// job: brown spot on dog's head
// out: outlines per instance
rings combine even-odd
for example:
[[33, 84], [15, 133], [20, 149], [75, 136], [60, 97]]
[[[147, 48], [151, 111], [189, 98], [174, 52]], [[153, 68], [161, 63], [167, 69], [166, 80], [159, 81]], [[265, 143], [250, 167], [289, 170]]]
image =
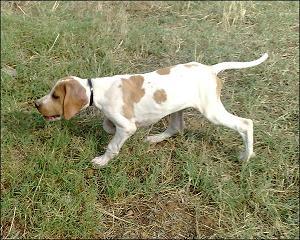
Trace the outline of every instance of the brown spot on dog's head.
[[220, 78], [216, 77], [216, 93], [218, 98], [220, 98], [221, 92], [221, 91], [223, 84], [222, 80]]
[[161, 103], [166, 101], [167, 100], [167, 96], [165, 90], [163, 89], [159, 89], [161, 90], [156, 90], [153, 95], [153, 99], [159, 104], [161, 104]]
[[144, 81], [144, 77], [140, 75], [135, 75], [133, 76], [132, 76], [128, 79], [122, 79], [122, 83], [123, 103], [124, 101], [123, 109], [123, 113], [126, 118], [131, 119], [134, 115], [134, 103], [138, 103], [143, 96], [145, 95], [145, 91], [142, 87]]
[[87, 99], [85, 88], [81, 86], [79, 82], [74, 79], [69, 77], [70, 78], [63, 78], [66, 80], [61, 80], [57, 83], [49, 94], [40, 99], [35, 102], [35, 104], [40, 113], [48, 120], [52, 120], [59, 117], [64, 116], [64, 118], [68, 120], [81, 110], [83, 106], [85, 106], [88, 102], [88, 97]]
[[165, 67], [167, 68], [158, 69], [156, 72], [161, 75], [168, 75], [170, 73], [171, 67]]
[[184, 64], [184, 66], [189, 68], [193, 67], [197, 67], [199, 65], [194, 63], [190, 63], [188, 64]]

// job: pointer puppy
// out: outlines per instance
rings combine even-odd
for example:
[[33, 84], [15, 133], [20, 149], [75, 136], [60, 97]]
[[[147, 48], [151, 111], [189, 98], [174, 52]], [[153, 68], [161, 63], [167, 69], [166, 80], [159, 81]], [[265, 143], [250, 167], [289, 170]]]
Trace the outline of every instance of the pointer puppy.
[[45, 119], [53, 121], [62, 118], [69, 119], [82, 110], [93, 104], [105, 114], [103, 127], [106, 132], [114, 135], [104, 155], [97, 157], [92, 160], [95, 166], [104, 166], [117, 154], [124, 143], [140, 126], [146, 126], [155, 123], [165, 116], [170, 115], [169, 127], [163, 133], [146, 137], [149, 142], [160, 142], [184, 129], [183, 110], [190, 107], [197, 109], [211, 122], [228, 127], [235, 130], [242, 136], [245, 147], [239, 158], [247, 160], [254, 155], [253, 150], [253, 124], [252, 120], [236, 116], [226, 111], [220, 99], [220, 92], [223, 84], [216, 74], [224, 70], [246, 68], [258, 65], [267, 59], [269, 55], [265, 54], [261, 58], [250, 62], [225, 62], [210, 66], [194, 62], [174, 66], [143, 74], [131, 74], [89, 79], [84, 79], [72, 76], [59, 80], [49, 94], [35, 101], [35, 106]]

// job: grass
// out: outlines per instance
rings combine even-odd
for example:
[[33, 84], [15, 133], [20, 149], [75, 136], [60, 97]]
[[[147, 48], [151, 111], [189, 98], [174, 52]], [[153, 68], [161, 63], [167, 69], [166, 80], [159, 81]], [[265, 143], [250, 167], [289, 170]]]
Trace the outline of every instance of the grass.
[[[298, 123], [299, 117], [299, 2], [31, 2], [11, 1], [1, 3], [1, 219], [1, 237], [6, 238], [227, 238], [299, 238], [299, 127]], [[103, 153], [111, 137], [102, 130], [101, 123], [102, 115], [98, 110], [90, 108], [69, 121], [45, 122], [32, 105], [33, 100], [47, 93], [56, 80], [67, 75], [76, 75], [82, 77], [94, 77], [125, 73], [147, 72], [158, 68], [196, 60], [209, 65], [224, 61], [247, 61], [256, 59], [264, 52], [269, 53], [269, 59], [261, 65], [250, 69], [227, 71], [219, 75], [225, 82], [221, 100], [229, 111], [240, 116], [253, 119], [254, 123], [256, 157], [247, 163], [238, 161], [237, 154], [242, 146], [241, 138], [233, 131], [211, 124], [192, 109], [185, 112], [187, 127], [184, 133], [159, 144], [149, 145], [141, 140], [150, 132], [161, 132], [168, 125], [165, 119], [148, 129], [141, 129], [125, 144], [117, 158], [110, 162], [107, 168], [94, 170], [89, 160]], [[16, 70], [17, 76], [4, 72], [10, 67]]]

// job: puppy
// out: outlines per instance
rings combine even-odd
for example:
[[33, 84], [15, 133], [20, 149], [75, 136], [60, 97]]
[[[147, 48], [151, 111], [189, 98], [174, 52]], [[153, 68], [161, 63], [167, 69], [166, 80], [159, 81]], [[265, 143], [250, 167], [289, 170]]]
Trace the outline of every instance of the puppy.
[[226, 111], [220, 99], [220, 94], [223, 82], [216, 75], [223, 70], [246, 68], [258, 65], [267, 59], [269, 55], [265, 54], [260, 58], [250, 62], [225, 62], [210, 66], [196, 62], [192, 62], [164, 68], [152, 72], [141, 74], [129, 74], [98, 78], [86, 79], [73, 76], [67, 77], [58, 81], [49, 94], [35, 101], [35, 106], [45, 119], [51, 121], [59, 120], [63, 117], [68, 120], [80, 111], [92, 105], [100, 109], [105, 114], [103, 127], [106, 132], [114, 135], [103, 155], [92, 159], [94, 165], [99, 167], [104, 166], [115, 156], [119, 153], [120, 149], [126, 140], [141, 126], [147, 126], [155, 123], [165, 116], [170, 115], [169, 126], [165, 131], [159, 134], [147, 137], [147, 141], [154, 143], [159, 142], [183, 130], [184, 126], [183, 113], [184, 109], [191, 107], [201, 112], [207, 119], [216, 124], [225, 126], [235, 130], [241, 135], [245, 146], [244, 150], [240, 155], [240, 159], [247, 160], [254, 155], [253, 148], [253, 124], [252, 120], [236, 116]]

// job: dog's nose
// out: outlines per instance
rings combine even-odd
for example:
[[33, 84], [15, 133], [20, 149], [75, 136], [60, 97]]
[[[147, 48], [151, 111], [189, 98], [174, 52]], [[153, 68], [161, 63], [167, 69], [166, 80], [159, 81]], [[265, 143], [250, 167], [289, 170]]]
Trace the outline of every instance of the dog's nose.
[[35, 107], [38, 108], [39, 108], [40, 104], [37, 99], [35, 102], [34, 100]]

